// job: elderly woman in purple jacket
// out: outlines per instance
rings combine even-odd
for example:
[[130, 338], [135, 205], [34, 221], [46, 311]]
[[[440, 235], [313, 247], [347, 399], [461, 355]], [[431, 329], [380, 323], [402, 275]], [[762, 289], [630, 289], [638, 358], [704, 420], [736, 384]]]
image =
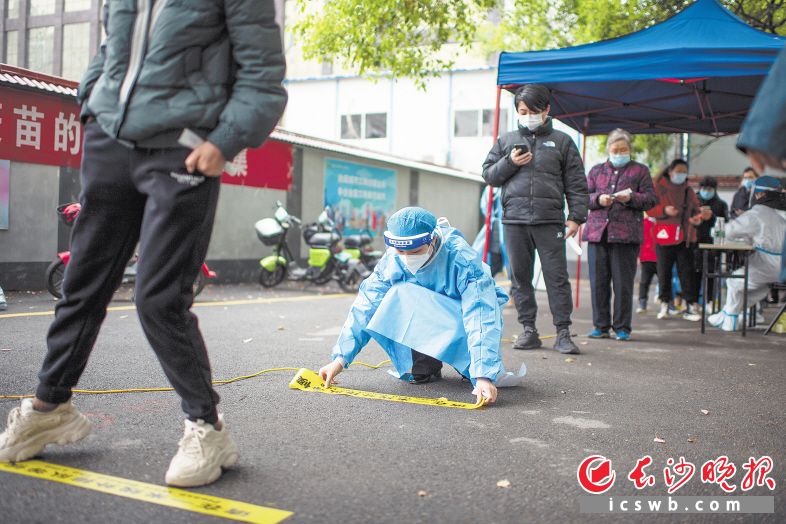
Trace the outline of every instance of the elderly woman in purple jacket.
[[[616, 129], [609, 134], [607, 142], [608, 160], [593, 167], [588, 174], [588, 186], [590, 194], [590, 211], [584, 231], [583, 239], [589, 242], [588, 259], [591, 286], [594, 330], [588, 335], [592, 338], [610, 338], [610, 329], [614, 329], [617, 340], [630, 341], [631, 331], [634, 283], [640, 246], [643, 240], [643, 212], [655, 206], [658, 201], [647, 166], [631, 160], [632, 136], [622, 129]], [[612, 285], [614, 294], [613, 320], [611, 309]]]

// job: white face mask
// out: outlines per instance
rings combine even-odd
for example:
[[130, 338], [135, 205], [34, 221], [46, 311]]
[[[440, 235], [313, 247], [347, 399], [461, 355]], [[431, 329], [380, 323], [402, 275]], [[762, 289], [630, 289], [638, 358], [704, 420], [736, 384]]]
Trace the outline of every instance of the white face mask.
[[433, 252], [433, 247], [430, 246], [427, 252], [423, 254], [415, 255], [400, 255], [400, 257], [407, 268], [413, 275], [424, 266], [431, 256]]
[[518, 115], [518, 121], [520, 125], [527, 128], [531, 131], [533, 131], [539, 127], [543, 122], [543, 115], [539, 113], [539, 114]]

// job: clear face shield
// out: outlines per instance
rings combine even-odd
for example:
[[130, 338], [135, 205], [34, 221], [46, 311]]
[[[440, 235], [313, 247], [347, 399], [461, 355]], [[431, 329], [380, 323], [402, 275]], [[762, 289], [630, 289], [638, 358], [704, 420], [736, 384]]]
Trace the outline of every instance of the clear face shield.
[[444, 234], [443, 230], [450, 227], [448, 219], [444, 217], [437, 219], [437, 226], [433, 231], [412, 236], [406, 237], [394, 235], [386, 230], [383, 236], [385, 244], [392, 249], [403, 251], [412, 251], [427, 245], [432, 244], [427, 252], [415, 255], [397, 254], [402, 261], [411, 273], [414, 274], [425, 266], [438, 255], [441, 250], [444, 243]]

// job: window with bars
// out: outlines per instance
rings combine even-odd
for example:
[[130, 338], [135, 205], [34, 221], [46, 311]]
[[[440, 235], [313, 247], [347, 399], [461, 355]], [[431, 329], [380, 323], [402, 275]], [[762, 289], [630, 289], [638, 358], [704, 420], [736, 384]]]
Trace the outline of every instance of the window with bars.
[[27, 49], [28, 53], [27, 68], [39, 72], [46, 74], [53, 74], [54, 29], [53, 25], [48, 27], [33, 28], [28, 30], [28, 40]]
[[387, 113], [374, 113], [365, 115], [365, 130], [364, 135], [366, 139], [381, 138], [385, 138], [387, 135]]
[[362, 136], [361, 131], [362, 115], [358, 114], [347, 114], [341, 116], [341, 139], [358, 139]]
[[369, 113], [367, 114], [345, 114], [341, 116], [341, 139], [359, 139], [361, 138], [370, 139], [387, 138], [387, 113]]
[[88, 66], [90, 58], [89, 39], [90, 41], [90, 21], [81, 23], [67, 24], [63, 26], [62, 67], [62, 71], [61, 76], [70, 80], [80, 81]]
[[8, 31], [6, 34], [6, 50], [4, 60], [6, 64], [14, 66], [18, 65], [18, 48], [19, 44], [18, 39], [19, 38], [18, 31]]
[[20, 0], [8, 0], [6, 11], [6, 19], [15, 19], [19, 18], [20, 4]]
[[90, 10], [92, 1], [90, 0], [65, 0], [64, 7], [64, 11], [69, 12], [83, 11]]
[[[483, 110], [457, 110], [454, 114], [454, 137], [468, 137], [493, 136], [494, 109], [485, 109]], [[501, 109], [499, 118], [498, 135], [506, 131], [508, 114], [506, 109]]]
[[55, 14], [55, 0], [29, 0], [29, 16], [47, 15]]

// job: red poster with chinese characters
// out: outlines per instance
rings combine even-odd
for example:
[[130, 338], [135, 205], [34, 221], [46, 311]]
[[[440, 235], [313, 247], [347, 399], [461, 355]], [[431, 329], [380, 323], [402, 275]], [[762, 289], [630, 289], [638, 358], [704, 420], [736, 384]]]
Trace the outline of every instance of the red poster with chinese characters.
[[71, 167], [76, 168], [80, 167], [83, 137], [79, 116], [80, 109], [76, 102], [62, 97], [33, 93], [0, 86], [0, 158], [21, 162]]
[[222, 176], [222, 183], [236, 185], [241, 185], [250, 187], [289, 190], [291, 186], [292, 146], [286, 143], [272, 140], [268, 140], [259, 148], [243, 150], [232, 162], [238, 175], [231, 176], [225, 172]]
[[[79, 168], [81, 161], [83, 133], [79, 118], [80, 109], [76, 102], [56, 96], [39, 94], [0, 86], [0, 158], [21, 162]], [[288, 190], [291, 185], [292, 145], [269, 139], [262, 147], [242, 151], [233, 161], [237, 172], [236, 177], [223, 173], [222, 183], [259, 188]]]

